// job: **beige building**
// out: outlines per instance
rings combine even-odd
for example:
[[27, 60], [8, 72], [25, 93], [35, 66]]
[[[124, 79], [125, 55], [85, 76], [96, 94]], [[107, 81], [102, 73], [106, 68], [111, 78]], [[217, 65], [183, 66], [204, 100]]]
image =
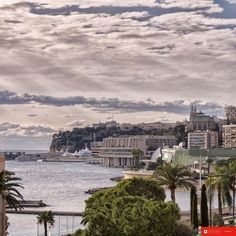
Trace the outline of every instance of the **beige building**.
[[137, 149], [139, 149], [146, 153], [146, 141], [143, 137], [133, 136], [131, 137], [107, 138], [103, 139], [102, 147], [100, 152], [101, 162], [103, 166], [116, 167], [133, 167], [134, 165], [134, 160], [132, 152], [132, 150]]
[[103, 141], [99, 156], [101, 159], [102, 165], [106, 166], [117, 167], [133, 167], [135, 163], [133, 155], [132, 150], [136, 149], [140, 149], [144, 154], [144, 159], [150, 158], [153, 152], [160, 147], [166, 146], [171, 147], [177, 144], [177, 139], [173, 136], [122, 136], [124, 137], [110, 138], [105, 138]]
[[198, 112], [196, 108], [197, 107], [192, 107], [191, 110], [189, 122], [187, 122], [186, 127], [186, 131], [190, 131], [205, 130], [215, 130], [216, 126], [215, 117], [207, 115], [200, 111]]
[[136, 126], [143, 129], [143, 130], [150, 131], [148, 130], [159, 129], [166, 129], [175, 128], [177, 125], [182, 124], [180, 122], [176, 123], [165, 123], [159, 122], [156, 122], [152, 123], [140, 123], [136, 125], [134, 126]]
[[236, 124], [233, 124], [229, 125], [224, 125], [223, 128], [223, 140], [224, 148], [229, 149], [236, 148]]
[[[0, 234], [1, 236], [5, 236], [6, 234], [6, 220], [5, 205], [1, 196], [0, 201], [0, 232], [1, 230]], [[4, 155], [0, 154], [0, 172], [4, 170], [5, 168], [5, 159]]]
[[218, 137], [218, 133], [214, 131], [211, 131], [207, 130], [205, 131], [201, 131], [189, 132], [188, 135], [188, 149], [206, 149], [217, 148], [218, 146], [219, 139]]
[[99, 142], [91, 142], [90, 145], [91, 152], [93, 157], [99, 157], [99, 154], [101, 150], [102, 146], [102, 142], [97, 141]]
[[229, 106], [225, 108], [225, 117], [227, 121], [228, 124], [236, 124], [236, 106]]

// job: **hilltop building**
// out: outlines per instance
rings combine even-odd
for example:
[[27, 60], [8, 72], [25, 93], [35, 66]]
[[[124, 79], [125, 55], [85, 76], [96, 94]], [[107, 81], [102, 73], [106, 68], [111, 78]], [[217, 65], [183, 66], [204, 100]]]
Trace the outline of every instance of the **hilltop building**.
[[186, 131], [190, 131], [205, 130], [214, 130], [216, 129], [216, 125], [215, 118], [212, 116], [207, 115], [200, 111], [198, 112], [195, 106], [191, 108], [190, 118], [189, 122], [186, 125]]
[[119, 125], [117, 122], [112, 120], [113, 121], [109, 121], [104, 123], [103, 122], [95, 123], [91, 126], [96, 129], [99, 128], [107, 128], [118, 127]]
[[236, 106], [228, 106], [226, 107], [225, 108], [225, 117], [228, 125], [229, 124], [236, 124]]
[[189, 132], [188, 135], [188, 149], [206, 149], [217, 148], [219, 140], [218, 139], [218, 133], [214, 131], [210, 131], [209, 130], [205, 131], [201, 131]]
[[233, 124], [229, 125], [224, 125], [223, 128], [223, 144], [225, 149], [229, 149], [236, 148], [236, 124]]

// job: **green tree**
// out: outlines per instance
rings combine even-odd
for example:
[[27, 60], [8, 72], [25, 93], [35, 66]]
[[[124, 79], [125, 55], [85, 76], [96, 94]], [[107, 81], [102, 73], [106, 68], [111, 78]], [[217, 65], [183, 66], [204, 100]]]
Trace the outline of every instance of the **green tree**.
[[209, 225], [208, 210], [208, 204], [207, 199], [206, 188], [205, 184], [202, 185], [201, 194], [201, 226], [206, 227], [210, 226]]
[[[116, 187], [109, 189], [97, 192], [90, 197], [86, 202], [86, 206], [83, 217], [82, 223], [85, 224], [89, 222], [93, 217], [94, 211], [96, 211], [104, 206], [104, 202], [106, 202], [107, 206], [111, 206], [111, 202], [115, 199], [119, 197], [130, 196], [137, 196], [158, 201], [164, 201], [166, 196], [163, 188], [159, 186], [157, 182], [153, 179], [137, 178], [130, 178], [132, 179], [127, 179], [119, 182]], [[107, 219], [109, 220], [110, 215]], [[102, 214], [105, 212], [101, 213]]]
[[138, 149], [134, 149], [133, 148], [132, 153], [134, 160], [134, 164], [136, 168], [139, 168], [140, 166], [140, 161], [141, 163], [144, 156], [144, 152], [142, 150]]
[[193, 231], [186, 225], [182, 223], [179, 223], [179, 221], [176, 225], [174, 234], [172, 235], [175, 236], [194, 236]]
[[[127, 196], [115, 199], [112, 206], [112, 219], [118, 228], [119, 235], [128, 236], [126, 235], [144, 236], [159, 236], [172, 235], [175, 229], [175, 222], [180, 218], [178, 206], [172, 202], [167, 202], [150, 200], [140, 197]], [[168, 227], [171, 225], [173, 227]]]
[[175, 192], [178, 187], [187, 189], [187, 190], [192, 187], [194, 187], [194, 183], [195, 181], [193, 178], [193, 174], [186, 168], [188, 167], [181, 166], [178, 164], [165, 163], [164, 165], [157, 167], [153, 175], [161, 186], [167, 186], [171, 193], [171, 198], [175, 203]]
[[191, 187], [190, 194], [190, 221], [192, 225], [193, 223], [193, 205], [194, 195], [196, 192], [196, 188], [195, 187]]
[[230, 193], [231, 183], [229, 175], [225, 171], [225, 170], [224, 166], [216, 166], [215, 168], [215, 172], [216, 174], [212, 176], [211, 175], [209, 176], [208, 177], [206, 181], [206, 186], [208, 187], [208, 191], [210, 198], [212, 198], [210, 201], [212, 202], [212, 199], [214, 198], [215, 192], [217, 192], [218, 204], [219, 217], [222, 219], [222, 215], [223, 213], [222, 209], [223, 205], [228, 205], [230, 208], [232, 205], [232, 198]]
[[0, 172], [0, 194], [10, 208], [14, 208], [16, 210], [24, 208], [21, 205], [19, 200], [23, 200], [23, 196], [22, 195], [18, 190], [18, 188], [23, 188], [22, 184], [18, 181], [21, 181], [21, 178], [15, 177], [15, 173], [14, 172], [10, 172], [6, 170], [2, 170], [4, 171]]
[[[162, 221], [171, 222], [179, 218], [179, 208], [173, 203], [164, 203], [165, 197], [164, 189], [158, 185], [158, 184], [154, 179], [134, 178], [132, 179], [124, 180], [118, 183], [116, 187], [98, 192], [94, 194], [87, 200], [82, 222], [86, 226], [85, 235], [93, 236], [94, 235], [110, 236], [110, 235], [114, 236], [137, 235], [133, 233], [140, 231], [140, 235], [147, 235], [145, 233], [148, 228], [150, 232], [163, 226], [164, 232], [168, 231], [167, 225], [164, 226], [160, 225]], [[140, 216], [142, 219], [143, 224], [140, 221]], [[158, 208], [158, 212], [154, 210]], [[164, 219], [163, 216], [167, 216]], [[147, 234], [151, 236], [153, 234]], [[161, 233], [156, 235], [162, 235]], [[153, 230], [151, 227], [152, 224]]]
[[44, 228], [45, 236], [48, 236], [48, 225], [50, 226], [54, 226], [55, 221], [54, 217], [54, 213], [53, 215], [52, 211], [45, 211], [41, 213], [37, 216], [37, 219], [39, 224], [43, 224], [44, 226]]
[[198, 216], [197, 201], [197, 196], [196, 192], [194, 192], [193, 196], [192, 205], [193, 203], [192, 208], [193, 214], [192, 212], [193, 219], [192, 221], [194, 222], [192, 223], [195, 230], [196, 229], [198, 228]]
[[[233, 213], [233, 220], [235, 217], [235, 204], [236, 186], [235, 188], [236, 182], [236, 161], [234, 160], [233, 160], [229, 162], [228, 167], [228, 171], [231, 184], [231, 188], [233, 195], [232, 203]], [[227, 173], [227, 170], [226, 171]]]
[[1, 235], [5, 235], [7, 228], [7, 219], [5, 218], [6, 212], [6, 206], [7, 204], [9, 208], [12, 208], [16, 210], [20, 210], [23, 208], [20, 203], [20, 200], [24, 200], [22, 195], [19, 191], [18, 189], [23, 187], [21, 183], [20, 184], [21, 179], [17, 177], [15, 177], [15, 173], [7, 171], [8, 170], [3, 170], [0, 174], [0, 201], [2, 204], [1, 209], [2, 207], [3, 213], [1, 216]]
[[172, 235], [175, 229], [175, 222], [180, 218], [179, 209], [175, 203], [171, 202], [167, 202], [151, 200], [136, 196], [126, 196], [122, 197], [119, 197], [109, 201], [105, 200], [102, 205], [98, 208], [93, 210], [93, 214], [91, 219], [88, 222], [85, 235], [94, 236], [125, 236], [129, 235], [138, 236], [159, 236]]

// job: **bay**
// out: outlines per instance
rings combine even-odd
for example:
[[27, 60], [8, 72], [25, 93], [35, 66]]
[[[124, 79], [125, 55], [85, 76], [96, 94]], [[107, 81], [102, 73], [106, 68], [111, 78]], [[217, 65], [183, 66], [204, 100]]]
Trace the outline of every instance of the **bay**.
[[[21, 192], [26, 200], [42, 200], [50, 206], [42, 209], [42, 210], [46, 210], [80, 212], [84, 210], [85, 205], [85, 201], [90, 195], [83, 193], [87, 190], [92, 188], [112, 186], [116, 185], [116, 183], [109, 180], [112, 177], [122, 176], [123, 169], [119, 168], [113, 168], [103, 167], [99, 165], [90, 165], [85, 163], [41, 162], [21, 162], [9, 161], [5, 164], [7, 170], [15, 172], [17, 177], [21, 177], [24, 188]], [[36, 216], [28, 215], [16, 215], [8, 214], [10, 225], [9, 230], [10, 236], [39, 236], [43, 235], [43, 226], [37, 226]], [[51, 229], [51, 236], [65, 235], [66, 233], [70, 233], [82, 226], [80, 225], [81, 217], [56, 217], [56, 222], [54, 228]], [[178, 205], [180, 206], [181, 210], [189, 210], [189, 192], [177, 192], [176, 196]], [[170, 199], [170, 195], [168, 191], [166, 193], [168, 201]]]

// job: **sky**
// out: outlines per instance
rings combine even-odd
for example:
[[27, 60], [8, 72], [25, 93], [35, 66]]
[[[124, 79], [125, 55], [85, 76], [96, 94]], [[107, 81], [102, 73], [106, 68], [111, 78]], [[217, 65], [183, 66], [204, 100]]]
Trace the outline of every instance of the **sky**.
[[96, 0], [23, 0], [0, 0], [0, 150], [9, 149], [29, 149], [45, 150], [49, 148], [52, 134], [60, 130], [70, 130], [74, 127], [82, 127], [101, 121], [110, 121], [112, 116], [119, 122], [129, 122], [133, 123], [161, 121], [166, 122], [181, 121], [188, 117], [190, 106], [195, 105], [208, 114], [224, 117], [224, 105], [235, 105], [236, 75], [236, 0]]

